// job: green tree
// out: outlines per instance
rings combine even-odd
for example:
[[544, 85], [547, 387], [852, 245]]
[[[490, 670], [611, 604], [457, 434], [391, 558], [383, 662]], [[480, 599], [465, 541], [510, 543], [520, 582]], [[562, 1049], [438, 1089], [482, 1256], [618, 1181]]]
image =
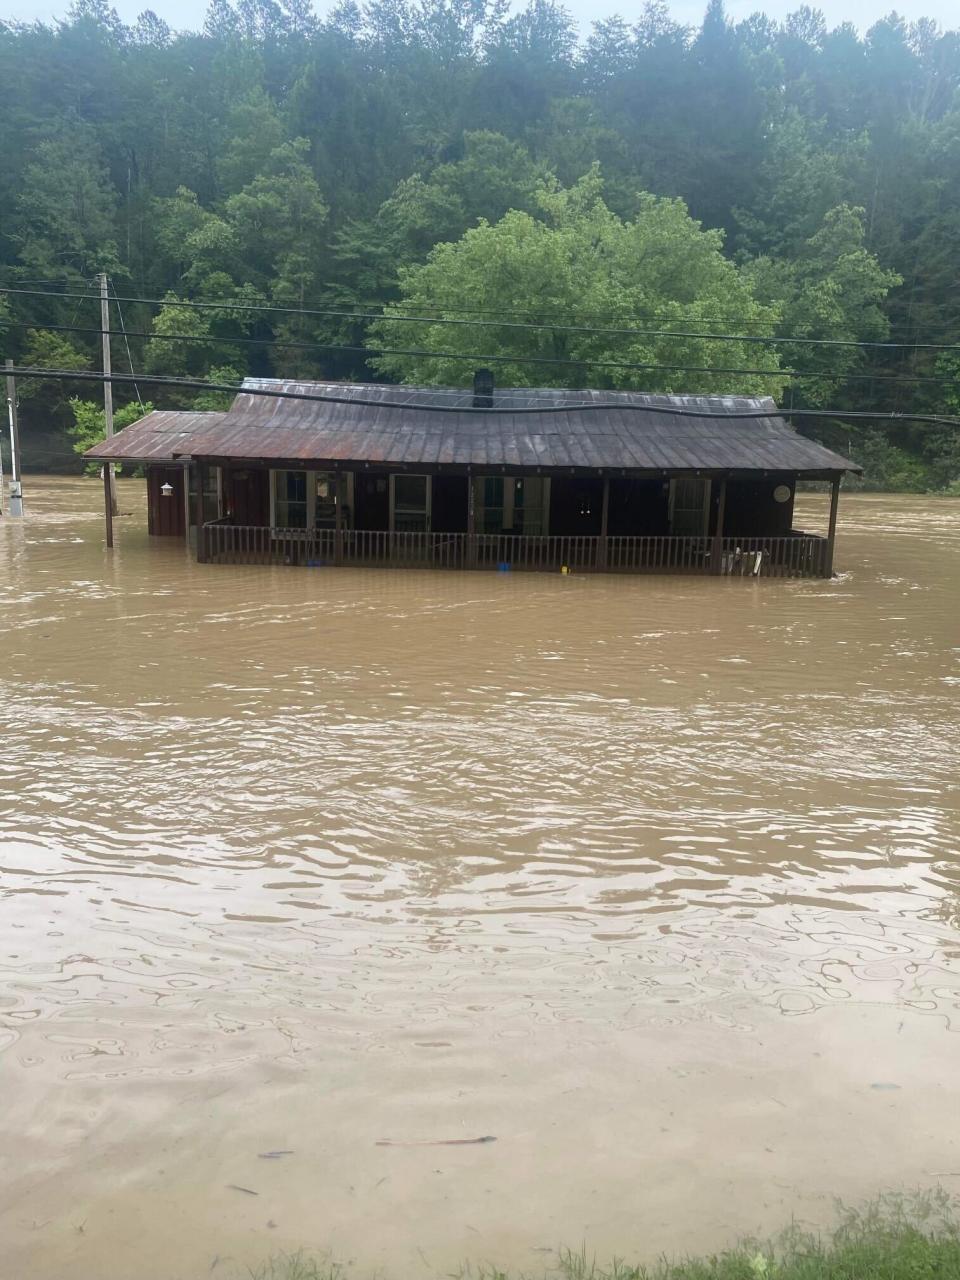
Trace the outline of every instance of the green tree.
[[26, 167], [17, 206], [19, 215], [12, 238], [18, 246], [20, 262], [34, 275], [82, 278], [104, 270], [116, 274], [121, 268], [115, 235], [116, 199], [93, 131], [79, 127], [64, 130], [37, 145], [36, 158]]
[[242, 277], [267, 289], [278, 303], [291, 302], [302, 307], [321, 270], [324, 245], [322, 235], [328, 209], [307, 161], [310, 143], [305, 139], [297, 138], [275, 149], [270, 155], [266, 168], [240, 192], [226, 200], [225, 214], [234, 235], [243, 266]]
[[[74, 421], [68, 430], [74, 451], [79, 454], [102, 442], [106, 436], [105, 412], [102, 405], [77, 397], [72, 397], [69, 402]], [[153, 404], [133, 402], [118, 409], [114, 415], [114, 429], [119, 431], [153, 410]], [[101, 463], [87, 462], [84, 468], [87, 474], [97, 474], [101, 468]]]
[[209, 293], [211, 282], [222, 289], [225, 276], [228, 286], [233, 286], [229, 271], [236, 261], [238, 252], [236, 233], [226, 220], [210, 210], [202, 207], [196, 194], [184, 187], [179, 187], [174, 196], [156, 200], [152, 210], [155, 241], [177, 283], [200, 293]]
[[[783, 384], [775, 354], [760, 356], [749, 343], [718, 344], [687, 336], [665, 336], [660, 330], [696, 331], [706, 321], [725, 328], [768, 326], [778, 318], [776, 310], [755, 300], [747, 278], [722, 254], [722, 233], [702, 230], [680, 201], [641, 195], [636, 218], [621, 220], [602, 201], [600, 176], [594, 172], [569, 189], [540, 189], [540, 217], [512, 211], [496, 224], [482, 223], [455, 243], [436, 246], [426, 264], [402, 271], [400, 311], [431, 305], [440, 318], [447, 314], [437, 298], [456, 309], [473, 306], [500, 313], [535, 313], [543, 322], [534, 327], [408, 324], [387, 317], [371, 326], [371, 344], [381, 348], [416, 348], [452, 353], [437, 356], [381, 354], [370, 361], [379, 372], [413, 382], [464, 384], [486, 358], [495, 358], [500, 383], [527, 386], [543, 384], [697, 392], [779, 392]], [[625, 333], [574, 332], [564, 327], [597, 316]], [[652, 322], [637, 324], [635, 315], [653, 317]]]
[[[17, 384], [17, 395], [26, 421], [64, 429], [71, 422], [70, 397], [83, 385], [58, 379], [20, 378]], [[68, 338], [60, 333], [31, 329], [26, 333], [26, 341], [19, 361], [23, 366], [40, 369], [73, 370], [85, 370], [91, 367], [91, 358]], [[33, 433], [24, 430], [24, 438], [29, 440]]]
[[[864, 209], [841, 205], [827, 213], [818, 231], [800, 246], [795, 259], [758, 259], [745, 270], [759, 298], [780, 309], [778, 336], [825, 339], [838, 343], [881, 342], [889, 335], [889, 324], [882, 305], [889, 291], [901, 282], [899, 276], [884, 268], [865, 244]], [[826, 347], [787, 347], [790, 365], [807, 376], [794, 383], [794, 392], [809, 405], [830, 404], [843, 386], [845, 377], [867, 364], [867, 351], [854, 345]]]
[[[143, 368], [146, 373], [201, 381], [222, 382], [238, 385], [244, 375], [242, 351], [225, 339], [252, 323], [249, 318], [226, 309], [211, 308], [199, 309], [182, 305], [176, 295], [168, 294], [163, 307], [153, 323], [153, 332], [145, 347]], [[228, 393], [190, 389], [168, 389], [164, 391], [164, 403], [197, 409], [224, 408], [233, 397]], [[232, 331], [228, 336], [222, 332], [225, 328]]]

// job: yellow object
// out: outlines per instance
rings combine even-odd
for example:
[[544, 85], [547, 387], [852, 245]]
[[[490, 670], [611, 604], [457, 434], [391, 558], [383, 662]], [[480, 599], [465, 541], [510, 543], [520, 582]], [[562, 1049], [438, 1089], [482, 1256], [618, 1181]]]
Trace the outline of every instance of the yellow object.
[[569, 573], [569, 569], [567, 565], [563, 565], [562, 567], [561, 565], [561, 573], [563, 574], [567, 574]]

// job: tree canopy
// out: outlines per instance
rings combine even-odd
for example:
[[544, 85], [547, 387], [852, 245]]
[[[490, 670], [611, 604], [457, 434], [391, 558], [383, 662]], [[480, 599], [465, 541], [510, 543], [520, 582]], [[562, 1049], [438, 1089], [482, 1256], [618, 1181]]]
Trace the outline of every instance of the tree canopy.
[[[756, 301], [745, 273], [722, 254], [722, 233], [703, 230], [689, 215], [681, 200], [641, 195], [637, 215], [625, 221], [605, 206], [599, 174], [595, 170], [570, 189], [542, 187], [537, 196], [538, 216], [513, 210], [494, 224], [483, 221], [456, 242], [436, 245], [425, 263], [400, 269], [401, 301], [385, 314], [432, 311], [442, 321], [456, 317], [436, 301], [473, 302], [479, 323], [452, 326], [385, 319], [371, 325], [371, 339], [385, 348], [448, 351], [448, 356], [383, 354], [373, 362], [380, 372], [406, 381], [458, 385], [472, 377], [471, 353], [484, 352], [497, 362], [497, 380], [512, 386], [566, 385], [627, 389], [642, 385], [646, 390], [780, 395], [783, 388], [776, 351], [760, 352], [746, 343], [715, 343], [695, 338], [658, 336], [658, 329], [695, 332], [705, 325], [765, 331], [778, 320], [778, 309]], [[570, 323], [578, 315], [601, 317], [599, 331]], [[532, 324], [521, 317], [533, 298], [543, 320]], [[519, 316], [500, 326], [485, 316]]]
[[[556, 0], [532, 0], [518, 13], [499, 0], [343, 0], [323, 19], [303, 0], [212, 0], [200, 31], [173, 31], [150, 10], [126, 26], [104, 0], [77, 0], [62, 23], [0, 23], [0, 281], [13, 288], [86, 297], [8, 295], [0, 310], [4, 354], [58, 368], [98, 367], [94, 273], [107, 270], [120, 297], [158, 300], [113, 304], [117, 370], [161, 374], [404, 379], [464, 383], [488, 356], [501, 383], [776, 393], [795, 406], [955, 413], [957, 352], [960, 329], [960, 35], [892, 14], [863, 34], [804, 5], [781, 22], [757, 14], [735, 23], [711, 0], [698, 27], [680, 25], [660, 0], [648, 0], [634, 21], [603, 15], [582, 39]], [[960, 481], [958, 433], [904, 424], [874, 432], [825, 422], [814, 429], [830, 443], [859, 450], [877, 482], [939, 487]], [[24, 390], [23, 441], [57, 438], [69, 458], [70, 385]], [[159, 405], [197, 403], [195, 392], [146, 387]], [[445, 325], [399, 320], [401, 314], [471, 322]], [[834, 346], [766, 342], [772, 338], [825, 339]], [[642, 329], [743, 339], [656, 336]], [[508, 320], [544, 323], [539, 329], [507, 328]], [[224, 304], [196, 311], [187, 302]]]

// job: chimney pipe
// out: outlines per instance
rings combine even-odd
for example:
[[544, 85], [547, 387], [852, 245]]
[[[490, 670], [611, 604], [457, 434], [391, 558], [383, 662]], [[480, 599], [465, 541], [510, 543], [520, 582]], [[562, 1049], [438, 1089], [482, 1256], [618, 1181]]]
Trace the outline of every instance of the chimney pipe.
[[492, 408], [494, 401], [494, 373], [488, 369], [477, 369], [474, 376], [473, 408]]

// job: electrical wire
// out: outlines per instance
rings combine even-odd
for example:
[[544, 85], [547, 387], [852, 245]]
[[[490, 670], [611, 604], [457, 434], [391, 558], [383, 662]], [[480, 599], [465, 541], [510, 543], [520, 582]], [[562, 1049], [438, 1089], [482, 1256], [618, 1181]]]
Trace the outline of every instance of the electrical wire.
[[[116, 294], [116, 290], [111, 281], [110, 286], [113, 290], [117, 307], [118, 315], [122, 333], [131, 375], [134, 375], [134, 369], [133, 362], [119, 298]], [[133, 382], [138, 403], [142, 411], [144, 405], [137, 383]], [[113, 331], [108, 331], [108, 336], [112, 336]]]
[[[382, 355], [445, 359], [472, 363], [479, 367], [491, 363], [507, 363], [608, 368], [636, 371], [664, 371], [721, 375], [734, 373], [783, 379], [827, 379], [835, 381], [857, 381], [885, 384], [934, 384], [940, 386], [953, 380], [948, 375], [938, 376], [905, 374], [851, 373], [826, 370], [759, 369], [593, 360], [576, 357], [565, 359], [554, 357], [465, 353], [424, 349], [400, 349], [307, 342], [277, 338], [252, 338], [232, 335], [160, 334], [143, 331], [121, 329], [107, 331], [109, 336], [141, 338], [156, 342], [183, 342], [209, 345], [222, 344], [274, 347], [370, 356]], [[30, 328], [101, 336], [100, 328], [49, 324], [29, 326], [24, 322], [13, 322], [7, 328]]]
[[[662, 414], [668, 416], [731, 420], [766, 419], [788, 416], [778, 409], [728, 410], [719, 411], [617, 400], [580, 402], [570, 402], [549, 408], [535, 407], [488, 408], [468, 405], [454, 407], [413, 401], [393, 401], [362, 396], [340, 396], [331, 394], [280, 390], [273, 388], [144, 374], [140, 380], [155, 385], [186, 389], [208, 390], [278, 399], [413, 411], [496, 415], [505, 414], [516, 415], [608, 411], [613, 410]], [[842, 419], [899, 422], [907, 421], [960, 427], [960, 418], [943, 415], [836, 409], [795, 409], [789, 412], [790, 417]], [[131, 375], [112, 374], [108, 376], [95, 371], [55, 370], [16, 366], [8, 372], [18, 377], [72, 381], [131, 383], [137, 380]], [[419, 393], [430, 393], [428, 388], [418, 388]]]
[[[541, 307], [516, 308], [488, 307], [467, 307], [460, 305], [454, 300], [435, 298], [421, 303], [404, 300], [403, 305], [408, 310], [431, 309], [469, 315], [522, 316], [535, 316], [543, 320], [547, 317], [558, 316], [568, 320], [573, 316], [580, 319], [593, 318], [608, 318], [609, 312], [590, 311], [572, 312], [568, 309], [556, 311]], [[665, 317], [657, 311], [624, 311], [616, 314], [614, 318], [625, 320], [637, 319], [671, 323], [676, 320], [676, 316]], [[363, 309], [381, 308], [399, 305], [399, 299], [377, 299], [355, 300], [349, 305]], [[726, 325], [731, 323], [730, 315], [719, 317], [699, 314], [692, 318], [696, 323]], [[17, 278], [10, 285], [24, 283], [71, 284], [73, 279], [60, 278], [45, 281]], [[336, 312], [347, 317], [360, 318], [357, 311]], [[909, 348], [915, 346], [912, 339], [895, 345]], [[690, 308], [695, 304], [671, 304], [675, 306]], [[175, 305], [164, 302], [157, 305]]]
[[[115, 295], [118, 301], [157, 307], [293, 315], [366, 321], [388, 320], [422, 324], [453, 325], [518, 329], [549, 329], [555, 332], [569, 332], [616, 336], [641, 336], [773, 345], [785, 344], [880, 350], [911, 350], [960, 351], [960, 343], [878, 342], [847, 339], [823, 339], [803, 337], [775, 337], [752, 334], [722, 334], [676, 330], [596, 327], [508, 321], [479, 321], [433, 316], [416, 316], [387, 312], [377, 313], [322, 309], [313, 309], [230, 302], [201, 302]], [[92, 295], [63, 292], [54, 294], [33, 290], [24, 290], [2, 286], [0, 294], [58, 298], [87, 297]]]
[[[157, 342], [168, 341], [202, 342], [212, 346], [219, 342], [234, 342], [255, 345], [273, 345], [363, 355], [367, 357], [382, 355], [442, 359], [466, 362], [480, 366], [484, 364], [532, 364], [540, 366], [585, 367], [618, 369], [628, 371], [664, 371], [718, 375], [734, 374], [755, 375], [776, 378], [783, 376], [803, 376], [775, 369], [749, 369], [725, 367], [671, 365], [652, 363], [584, 360], [573, 357], [565, 360], [553, 357], [490, 355], [421, 349], [383, 348], [330, 344], [287, 342], [281, 339], [270, 340], [226, 337], [221, 339], [212, 335], [175, 335], [139, 333], [131, 331], [130, 336], [145, 337]], [[88, 329], [83, 332], [101, 334], [100, 329]], [[107, 331], [118, 336], [120, 331]]]

